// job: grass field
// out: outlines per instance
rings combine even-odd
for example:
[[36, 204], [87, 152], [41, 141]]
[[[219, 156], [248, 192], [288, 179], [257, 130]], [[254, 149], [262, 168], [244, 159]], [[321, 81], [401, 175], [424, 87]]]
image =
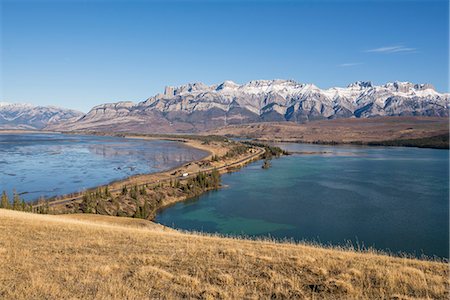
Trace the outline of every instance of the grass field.
[[170, 299], [179, 298], [217, 299], [258, 299], [262, 298], [283, 299], [449, 299], [449, 271], [447, 263], [391, 257], [374, 253], [362, 253], [304, 245], [282, 244], [269, 241], [252, 241], [181, 233], [144, 220], [93, 215], [41, 215], [0, 209], [0, 299], [59, 299], [66, 298], [133, 299], [156, 298]]
[[262, 140], [273, 141], [277, 141], [332, 144], [337, 143], [353, 143], [379, 145], [378, 144], [405, 146], [418, 146], [436, 148], [448, 148], [448, 141], [437, 137], [448, 136], [449, 132], [449, 118], [427, 117], [376, 117], [374, 118], [360, 118], [362, 119], [350, 118], [312, 121], [304, 124], [298, 124], [291, 122], [269, 123], [260, 123], [237, 125], [231, 125], [208, 132], [214, 134], [253, 138]]

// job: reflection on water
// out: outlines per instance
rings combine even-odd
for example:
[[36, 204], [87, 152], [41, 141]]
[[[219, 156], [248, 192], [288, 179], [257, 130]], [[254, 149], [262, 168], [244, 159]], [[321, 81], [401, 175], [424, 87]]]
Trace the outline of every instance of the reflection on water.
[[401, 251], [417, 255], [425, 254], [448, 257], [449, 177], [448, 168], [449, 150], [405, 148], [276, 144], [287, 150], [309, 154], [297, 154], [273, 160], [271, 169], [265, 170], [261, 169], [261, 162], [254, 163], [236, 173], [223, 175], [223, 183], [226, 187], [220, 190], [204, 194], [196, 201], [177, 204], [158, 213], [157, 222], [183, 229], [230, 234], [240, 234], [311, 240], [342, 245], [348, 241], [395, 252]]
[[154, 172], [174, 167], [192, 160], [196, 160], [206, 155], [205, 152], [185, 146], [181, 143], [168, 141], [129, 139], [114, 137], [105, 137], [51, 134], [31, 134], [11, 135], [0, 135], [0, 190], [6, 190], [10, 193], [14, 188], [27, 200], [38, 199], [41, 195], [46, 197], [78, 191], [133, 175]]

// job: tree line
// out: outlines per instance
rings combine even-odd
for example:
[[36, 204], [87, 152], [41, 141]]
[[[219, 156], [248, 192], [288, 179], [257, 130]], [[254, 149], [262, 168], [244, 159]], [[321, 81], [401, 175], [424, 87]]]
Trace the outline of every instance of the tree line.
[[[218, 188], [221, 182], [220, 174], [216, 169], [209, 173], [200, 173], [193, 177], [185, 179], [174, 179], [167, 183], [160, 183], [155, 185], [149, 186], [147, 184], [130, 186], [124, 185], [119, 193], [113, 195], [109, 192], [108, 187], [103, 188], [99, 188], [94, 191], [86, 191], [83, 195], [82, 200], [79, 206], [79, 211], [84, 213], [105, 214], [121, 216], [127, 216], [136, 218], [149, 219], [153, 217], [155, 212], [160, 208], [164, 200], [169, 194], [172, 195], [184, 196], [188, 198], [197, 196], [207, 190]], [[134, 210], [124, 209], [123, 204], [127, 205], [132, 204]]]
[[20, 211], [27, 211], [32, 212], [33, 208], [31, 204], [25, 202], [24, 199], [21, 199], [18, 193], [14, 190], [12, 199], [10, 200], [8, 195], [5, 190], [2, 192], [0, 204], [0, 208], [6, 209], [10, 209]]

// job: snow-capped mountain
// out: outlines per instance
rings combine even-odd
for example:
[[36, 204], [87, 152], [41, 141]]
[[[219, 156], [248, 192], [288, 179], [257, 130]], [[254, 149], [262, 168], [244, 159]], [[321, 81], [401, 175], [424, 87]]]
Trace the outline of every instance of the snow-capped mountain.
[[41, 129], [51, 124], [59, 123], [70, 120], [75, 120], [83, 115], [84, 113], [73, 110], [65, 109], [49, 106], [48, 107], [42, 106], [34, 106], [30, 104], [16, 104], [4, 102], [0, 102], [0, 129]]
[[121, 102], [96, 106], [87, 114], [78, 120], [50, 127], [68, 130], [90, 129], [95, 130], [113, 130], [149, 132], [194, 132], [226, 125], [266, 121], [292, 121], [300, 123], [312, 120], [354, 117], [361, 118], [380, 116], [448, 116], [450, 94], [437, 93], [431, 84], [415, 84], [407, 82], [395, 82], [377, 86], [369, 82], [359, 81], [344, 87], [321, 89], [312, 84], [304, 84], [289, 80], [257, 80], [241, 85], [228, 81], [210, 86], [200, 83], [192, 83], [176, 87], [166, 87], [163, 94], [158, 94], [140, 103]]

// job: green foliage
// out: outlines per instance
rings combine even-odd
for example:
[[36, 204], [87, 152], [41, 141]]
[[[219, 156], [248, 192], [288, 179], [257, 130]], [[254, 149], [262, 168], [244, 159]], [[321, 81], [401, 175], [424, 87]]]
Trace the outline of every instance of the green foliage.
[[249, 149], [248, 146], [242, 144], [238, 144], [231, 149], [227, 151], [227, 153], [223, 156], [226, 158], [232, 158], [239, 155], [245, 154], [248, 150]]
[[[428, 148], [445, 149], [449, 149], [449, 134], [443, 134], [443, 135], [414, 139], [400, 139], [394, 140], [380, 141], [368, 142], [367, 145], [374, 146], [396, 146], [411, 147]], [[354, 142], [354, 144], [358, 144], [358, 142]]]
[[86, 191], [84, 195], [83, 194], [82, 202], [80, 206], [80, 207], [84, 214], [85, 213], [96, 213], [97, 201], [98, 192], [92, 193]]
[[104, 190], [104, 193], [105, 197], [111, 197], [111, 192], [110, 194], [109, 189], [107, 185]]
[[269, 169], [271, 166], [270, 160], [269, 159], [265, 159], [263, 164], [262, 167], [264, 169]]
[[48, 200], [47, 200], [43, 197], [41, 197], [37, 202], [38, 206], [34, 209], [33, 208], [33, 212], [35, 212], [39, 214], [48, 214], [49, 212], [49, 205]]
[[145, 199], [144, 204], [142, 211], [142, 215], [141, 213], [143, 219], [147, 219], [149, 215], [150, 211], [149, 204], [147, 200], [146, 201]]
[[198, 174], [194, 177], [188, 179], [186, 183], [181, 185], [181, 190], [186, 193], [190, 196], [195, 196], [200, 194], [206, 190], [217, 188], [220, 186], [221, 180], [220, 173], [215, 168], [211, 173], [207, 174], [207, 173], [202, 172]]
[[138, 205], [136, 205], [136, 210], [134, 216], [133, 214], [133, 218], [143, 218], [142, 215], [143, 215], [142, 212], [142, 207]]
[[179, 180], [177, 179], [175, 179], [174, 182], [174, 188], [178, 188], [176, 189], [180, 188], [181, 185]]
[[14, 190], [13, 194], [13, 198], [12, 209], [15, 210], [21, 210], [22, 205], [21, 204], [21, 200], [19, 196], [15, 190]]
[[132, 187], [130, 191], [130, 197], [136, 200], [138, 199], [138, 189], [137, 185], [136, 185]]
[[6, 192], [7, 191], [3, 191], [2, 193], [0, 205], [0, 208], [10, 209], [9, 197], [8, 196]]
[[146, 186], [142, 186], [139, 193], [140, 193], [140, 195], [146, 196], [147, 195], [147, 191], [145, 187]]
[[11, 204], [7, 194], [5, 190], [2, 192], [0, 204], [0, 208], [17, 210], [20, 211], [24, 211], [29, 212], [33, 211], [32, 206], [32, 205], [25, 202], [25, 200], [21, 199], [17, 192], [14, 189], [13, 193], [13, 197], [12, 202]]
[[256, 142], [248, 141], [244, 141], [243, 143], [247, 145], [252, 146], [263, 148], [265, 149], [265, 154], [261, 157], [264, 159], [272, 159], [273, 157], [277, 157], [277, 158], [283, 155], [289, 155], [289, 152], [278, 147]]
[[128, 194], [128, 190], [125, 184], [122, 188], [122, 195], [127, 195]]

